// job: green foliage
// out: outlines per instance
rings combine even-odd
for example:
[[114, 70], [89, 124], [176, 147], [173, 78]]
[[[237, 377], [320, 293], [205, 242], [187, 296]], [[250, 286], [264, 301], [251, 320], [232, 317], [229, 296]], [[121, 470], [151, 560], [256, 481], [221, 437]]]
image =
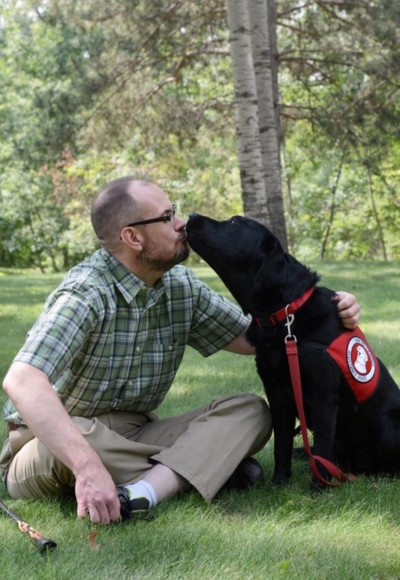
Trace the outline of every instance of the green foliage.
[[38, 169], [44, 164], [56, 161], [66, 146], [74, 143], [77, 129], [81, 122], [79, 111], [90, 105], [93, 93], [97, 87], [93, 84], [90, 58], [102, 44], [96, 34], [92, 36], [65, 23], [60, 22], [53, 26], [46, 26], [39, 16], [30, 11], [25, 11], [16, 5], [12, 13], [5, 11], [2, 32], [2, 70], [6, 88], [2, 105], [1, 141], [8, 144], [9, 159], [20, 158], [24, 167]]
[[[285, 155], [291, 195], [290, 216], [297, 244], [309, 239], [321, 256], [334, 258], [364, 257], [385, 259], [398, 257], [398, 244], [394, 241], [399, 218], [397, 159], [394, 155], [398, 148], [399, 136], [399, 89], [396, 81], [399, 64], [399, 13], [397, 0], [382, 2], [346, 2], [329, 5], [312, 3], [304, 7], [303, 3], [282, 1], [285, 10], [282, 19], [281, 47], [287, 64], [281, 85], [285, 105], [283, 113], [288, 119]], [[340, 171], [340, 179], [333, 196], [332, 184]], [[295, 197], [302, 199], [297, 206]], [[304, 121], [292, 123], [293, 118]], [[303, 215], [304, 204], [307, 209]]]
[[[95, 193], [105, 182], [125, 174], [145, 173], [163, 186], [178, 203], [182, 216], [194, 210], [221, 218], [243, 212], [235, 134], [235, 111], [225, 1], [219, 0], [166, 2], [135, 0], [89, 0], [80, 4], [69, 0], [4, 0], [0, 8], [0, 161], [3, 170], [0, 185], [0, 264], [8, 266], [37, 266], [44, 270], [66, 268], [97, 247], [89, 223], [89, 209]], [[398, 82], [400, 14], [397, 0], [305, 4], [297, 0], [278, 1], [278, 29], [282, 128], [284, 132], [284, 161], [286, 213], [292, 248], [307, 256], [330, 258], [398, 259], [400, 255], [399, 229], [399, 171], [400, 115]]]
[[[3, 9], [1, 70], [8, 92], [0, 107], [0, 118], [4, 119], [0, 133], [0, 157], [6, 169], [0, 188], [0, 240], [0, 265], [38, 265], [43, 269], [67, 268], [97, 247], [89, 223], [89, 210], [96, 191], [108, 181], [124, 174], [146, 174], [166, 188], [179, 204], [181, 213], [212, 208], [219, 217], [241, 211], [240, 187], [235, 152], [230, 62], [219, 53], [227, 52], [227, 32], [220, 1], [208, 1], [206, 11], [192, 2], [167, 7], [161, 2], [91, 2], [80, 5], [60, 0], [44, 3], [35, 0], [9, 1], [10, 10]], [[33, 215], [22, 209], [29, 206]]]
[[290, 201], [288, 214], [291, 245], [292, 251], [308, 257], [321, 257], [328, 260], [346, 260], [356, 258], [399, 259], [399, 247], [397, 237], [400, 217], [399, 176], [395, 154], [397, 148], [387, 149], [387, 157], [373, 169], [364, 163], [360, 164], [351, 147], [344, 148], [342, 144], [332, 145], [327, 156], [328, 142], [304, 122], [299, 122], [292, 132], [285, 151], [285, 180], [290, 192]]

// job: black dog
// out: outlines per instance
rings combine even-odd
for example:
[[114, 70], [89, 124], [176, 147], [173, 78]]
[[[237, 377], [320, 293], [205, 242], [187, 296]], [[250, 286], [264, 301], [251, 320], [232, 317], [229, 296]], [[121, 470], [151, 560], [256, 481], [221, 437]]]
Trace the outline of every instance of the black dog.
[[[274, 483], [284, 483], [290, 478], [293, 447], [293, 436], [297, 414], [285, 347], [287, 312], [295, 312], [291, 332], [297, 339], [307, 425], [314, 433], [314, 454], [335, 462], [354, 473], [379, 474], [393, 474], [400, 470], [400, 391], [386, 368], [374, 355], [361, 332], [355, 334], [344, 329], [337, 314], [334, 291], [316, 285], [320, 277], [284, 251], [278, 240], [267, 228], [256, 221], [241, 216], [220, 222], [194, 213], [186, 224], [189, 245], [213, 268], [246, 313], [253, 317], [247, 335], [249, 340], [256, 348], [256, 363], [270, 406], [273, 420], [275, 440], [275, 468], [273, 479]], [[344, 341], [346, 363], [344, 372], [340, 369], [337, 357], [338, 345]], [[329, 479], [328, 473], [321, 468], [324, 477]]]

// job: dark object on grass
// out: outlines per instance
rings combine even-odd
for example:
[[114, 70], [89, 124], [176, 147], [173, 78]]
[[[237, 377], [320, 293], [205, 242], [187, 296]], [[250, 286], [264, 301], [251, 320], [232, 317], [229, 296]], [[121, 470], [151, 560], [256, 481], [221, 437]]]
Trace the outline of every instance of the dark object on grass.
[[243, 460], [242, 461], [228, 480], [222, 489], [224, 490], [237, 491], [245, 491], [257, 484], [263, 481], [264, 477], [263, 469], [257, 460], [252, 457], [248, 457]]
[[0, 499], [0, 510], [10, 519], [17, 525], [20, 532], [27, 536], [31, 540], [38, 550], [40, 554], [45, 555], [53, 551], [57, 548], [57, 544], [53, 541], [49, 539], [45, 538], [36, 530], [32, 528], [29, 524], [25, 522]]

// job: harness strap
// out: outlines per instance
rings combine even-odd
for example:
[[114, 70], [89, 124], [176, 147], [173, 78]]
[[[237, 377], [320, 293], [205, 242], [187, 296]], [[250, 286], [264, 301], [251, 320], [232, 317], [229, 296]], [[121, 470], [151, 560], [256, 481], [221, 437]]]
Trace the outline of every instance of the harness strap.
[[[304, 409], [300, 370], [297, 343], [296, 338], [292, 335], [286, 339], [286, 351], [288, 358], [290, 372], [293, 388], [303, 441], [306, 452], [310, 459], [310, 467], [315, 478], [318, 482], [327, 486], [335, 487], [343, 483], [356, 480], [356, 477], [351, 474], [347, 475], [338, 467], [326, 459], [320, 456], [313, 455], [310, 446]], [[322, 465], [337, 481], [336, 483], [326, 480], [320, 473], [317, 463]]]

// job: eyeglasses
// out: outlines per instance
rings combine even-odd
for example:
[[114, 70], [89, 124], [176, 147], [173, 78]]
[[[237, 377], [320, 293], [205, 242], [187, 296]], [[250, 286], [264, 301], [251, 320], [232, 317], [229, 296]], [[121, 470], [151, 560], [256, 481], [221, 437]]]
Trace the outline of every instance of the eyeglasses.
[[171, 210], [167, 213], [159, 217], [140, 221], [127, 224], [125, 227], [130, 227], [155, 223], [161, 222], [165, 223], [172, 222], [176, 213], [176, 206], [174, 203]]

